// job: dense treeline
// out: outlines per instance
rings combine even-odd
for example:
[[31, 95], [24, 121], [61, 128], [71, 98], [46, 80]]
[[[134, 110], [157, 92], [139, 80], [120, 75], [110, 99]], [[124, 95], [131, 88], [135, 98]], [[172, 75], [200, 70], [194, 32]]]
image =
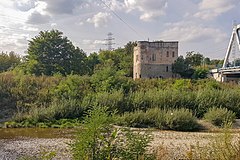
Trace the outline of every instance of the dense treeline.
[[240, 87], [234, 84], [224, 84], [207, 79], [205, 80], [197, 80], [171, 79], [163, 80], [159, 79], [147, 80], [140, 80], [134, 81], [130, 78], [114, 76], [109, 79], [110, 76], [103, 77], [97, 73], [91, 77], [85, 76], [71, 75], [64, 77], [59, 75], [50, 77], [44, 76], [32, 76], [10, 73], [2, 73], [0, 76], [0, 107], [15, 107], [17, 112], [14, 118], [17, 121], [28, 121], [32, 123], [51, 121], [66, 118], [81, 118], [86, 110], [94, 106], [105, 106], [112, 110], [116, 110], [119, 114], [141, 110], [146, 111], [151, 108], [168, 109], [184, 108], [192, 110], [195, 116], [202, 118], [209, 108], [214, 107], [221, 107], [226, 108], [234, 112], [240, 117]]

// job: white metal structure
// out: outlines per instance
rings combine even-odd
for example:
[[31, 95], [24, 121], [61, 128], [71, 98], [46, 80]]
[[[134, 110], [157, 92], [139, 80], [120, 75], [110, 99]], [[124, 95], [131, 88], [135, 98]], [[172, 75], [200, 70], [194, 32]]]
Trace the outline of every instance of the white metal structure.
[[233, 27], [233, 29], [232, 33], [228, 47], [227, 52], [225, 56], [224, 62], [222, 68], [226, 68], [228, 63], [229, 57], [235, 41], [236, 43], [237, 41], [237, 45], [240, 52], [240, 24], [236, 25]]

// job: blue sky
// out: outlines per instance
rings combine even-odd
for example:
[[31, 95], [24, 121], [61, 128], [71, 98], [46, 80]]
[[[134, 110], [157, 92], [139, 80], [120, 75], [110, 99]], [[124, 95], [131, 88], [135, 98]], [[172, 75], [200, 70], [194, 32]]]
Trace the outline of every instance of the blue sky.
[[42, 30], [50, 30], [53, 28], [62, 31], [74, 44], [82, 49], [89, 54], [92, 52], [107, 48], [105, 40], [108, 32], [112, 32], [115, 39], [115, 43], [114, 48], [123, 47], [128, 41], [147, 40], [154, 41], [158, 40], [171, 41], [169, 40], [179, 41], [179, 54], [184, 55], [189, 51], [194, 51], [199, 52], [205, 56], [212, 58], [219, 58], [223, 60], [231, 34], [233, 21], [240, 23], [240, 0], [4, 0], [0, 0], [0, 51], [14, 51], [22, 55], [27, 50], [28, 42]]

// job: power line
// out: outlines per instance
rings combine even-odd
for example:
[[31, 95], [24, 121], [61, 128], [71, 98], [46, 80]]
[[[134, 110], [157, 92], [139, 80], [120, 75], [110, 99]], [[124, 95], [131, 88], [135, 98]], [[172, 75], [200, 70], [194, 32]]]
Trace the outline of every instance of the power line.
[[103, 0], [98, 0], [101, 1], [114, 15], [121, 21], [129, 28], [133, 31], [139, 36], [144, 39], [146, 39], [143, 37], [146, 37], [141, 34], [129, 24], [124, 20], [112, 9], [111, 8], [111, 7], [106, 4]]

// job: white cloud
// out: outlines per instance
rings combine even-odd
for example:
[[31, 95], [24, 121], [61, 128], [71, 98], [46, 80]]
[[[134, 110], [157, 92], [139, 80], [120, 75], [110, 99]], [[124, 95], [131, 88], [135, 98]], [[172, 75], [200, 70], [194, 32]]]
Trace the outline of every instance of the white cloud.
[[161, 16], [165, 14], [165, 8], [167, 8], [167, 0], [125, 0], [125, 4], [128, 10], [129, 11], [137, 9], [138, 10], [143, 13], [142, 14], [140, 17], [141, 20], [146, 21], [150, 21], [160, 17]]
[[98, 44], [105, 45], [106, 44], [106, 40], [96, 40], [92, 43], [94, 44]]
[[104, 26], [106, 26], [106, 25], [109, 20], [110, 18], [111, 20], [111, 16], [110, 14], [105, 12], [106, 13], [100, 12], [98, 13], [91, 18], [89, 18], [88, 17], [87, 22], [92, 23], [93, 23], [96, 28]]
[[206, 20], [211, 20], [220, 15], [230, 10], [235, 7], [235, 4], [239, 1], [235, 0], [201, 0], [203, 1], [199, 3], [199, 12], [198, 12], [194, 15], [195, 17], [200, 18]]
[[227, 36], [224, 32], [217, 28], [206, 27], [198, 24], [195, 24], [191, 22], [178, 22], [180, 23], [176, 23], [168, 24], [169, 29], [168, 29], [164, 31], [160, 34], [160, 38], [163, 37], [164, 37], [164, 39], [172, 40], [176, 40], [184, 42], [197, 42], [197, 43], [209, 40], [214, 42], [217, 43], [222, 41], [226, 39], [227, 37]]
[[24, 26], [19, 29], [21, 29], [25, 31], [30, 31], [35, 32], [39, 30], [38, 28], [32, 27]]

